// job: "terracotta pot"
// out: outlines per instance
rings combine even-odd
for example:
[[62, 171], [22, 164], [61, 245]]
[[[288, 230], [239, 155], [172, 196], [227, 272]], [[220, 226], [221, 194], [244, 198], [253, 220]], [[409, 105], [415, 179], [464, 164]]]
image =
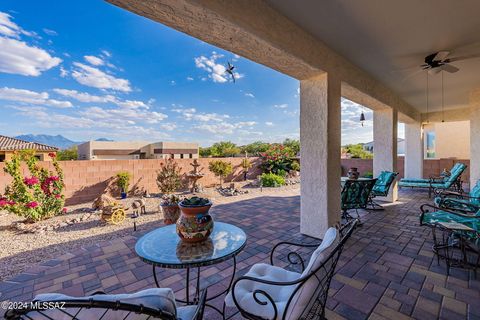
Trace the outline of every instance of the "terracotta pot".
[[359, 173], [357, 168], [353, 167], [351, 168], [350, 168], [347, 174], [349, 179], [353, 180], [357, 180], [359, 177]]
[[179, 202], [179, 206], [181, 213], [176, 225], [176, 229], [177, 233], [182, 240], [186, 242], [201, 242], [207, 240], [213, 230], [214, 222], [212, 216], [208, 212], [212, 204], [210, 203], [203, 206], [184, 206]]
[[172, 205], [160, 205], [160, 207], [163, 213], [164, 218], [164, 222], [166, 225], [175, 224], [177, 221], [180, 215], [180, 210], [179, 205], [176, 204]]

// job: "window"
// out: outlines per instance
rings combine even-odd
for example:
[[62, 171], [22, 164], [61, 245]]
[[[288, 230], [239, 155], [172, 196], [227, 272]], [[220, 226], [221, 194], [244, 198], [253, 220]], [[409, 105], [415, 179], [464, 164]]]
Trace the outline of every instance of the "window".
[[426, 158], [435, 158], [435, 132], [433, 131], [429, 131], [427, 132], [426, 133], [426, 137], [425, 142], [426, 146], [425, 151], [426, 149]]
[[5, 154], [0, 154], [0, 162], [4, 162], [5, 160]]
[[189, 156], [190, 160], [191, 159], [193, 158], [193, 154], [190, 153]]
[[180, 154], [180, 158], [183, 159], [184, 158], [184, 154]]
[[174, 154], [171, 154], [170, 157], [172, 159], [174, 159]]

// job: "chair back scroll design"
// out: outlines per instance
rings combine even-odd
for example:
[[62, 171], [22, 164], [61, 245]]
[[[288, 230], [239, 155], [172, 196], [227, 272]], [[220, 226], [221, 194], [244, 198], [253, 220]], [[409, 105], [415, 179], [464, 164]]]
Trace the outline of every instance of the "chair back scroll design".
[[370, 194], [374, 186], [378, 179], [370, 179], [368, 180], [348, 180], [346, 181], [341, 193], [341, 204], [342, 210], [355, 209], [365, 209], [367, 206], [369, 200]]
[[[271, 281], [263, 279], [261, 282], [266, 285], [278, 286], [279, 291], [284, 286], [295, 286], [295, 288], [289, 297], [283, 309], [283, 316], [279, 319], [280, 311], [279, 307], [269, 293], [265, 290], [258, 289], [253, 292], [253, 297], [255, 302], [262, 306], [271, 305], [273, 312], [272, 317], [266, 318], [253, 314], [247, 310], [242, 309], [235, 295], [235, 287], [241, 281], [259, 281], [259, 279], [253, 277], [245, 276], [238, 278], [234, 283], [232, 287], [232, 294], [234, 303], [244, 317], [248, 319], [259, 320], [272, 320], [280, 319], [284, 320], [303, 319], [324, 319], [327, 298], [331, 280], [335, 274], [335, 270], [345, 244], [353, 232], [359, 220], [355, 219], [345, 224], [339, 231], [340, 235], [336, 237], [332, 245], [319, 254], [318, 257], [323, 254], [325, 255], [320, 261], [320, 265], [316, 265], [315, 260], [312, 264], [312, 259], [316, 259], [313, 254], [310, 262], [299, 278], [295, 280], [282, 282]], [[285, 241], [284, 244], [292, 244]], [[312, 247], [311, 244], [304, 247]], [[301, 265], [304, 266], [303, 260]]]

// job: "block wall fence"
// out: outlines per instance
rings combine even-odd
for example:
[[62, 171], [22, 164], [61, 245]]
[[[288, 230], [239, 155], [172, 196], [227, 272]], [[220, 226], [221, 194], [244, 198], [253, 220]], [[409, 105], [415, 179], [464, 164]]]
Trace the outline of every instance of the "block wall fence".
[[[146, 191], [150, 193], [158, 193], [156, 182], [156, 173], [165, 160], [159, 159], [146, 159], [144, 160], [103, 160], [61, 161], [61, 165], [64, 171], [66, 188], [65, 193], [68, 205], [86, 202], [94, 199], [114, 184], [114, 176], [121, 171], [129, 171], [132, 175], [131, 187], [132, 193], [140, 194]], [[214, 186], [219, 180], [208, 169], [209, 162], [216, 160], [228, 161], [232, 163], [234, 171], [225, 181], [243, 181], [243, 170], [241, 166], [242, 158], [200, 158], [199, 161], [201, 172], [206, 175], [198, 182], [206, 187]], [[424, 160], [424, 178], [433, 175], [437, 175], [445, 168], [450, 169], [457, 160], [469, 166], [469, 160], [442, 159]], [[373, 161], [369, 159], [341, 159], [342, 175], [345, 175], [350, 167], [357, 167], [361, 174], [373, 171]], [[261, 160], [257, 158], [250, 158], [253, 164], [247, 178], [252, 179], [261, 173]], [[185, 174], [192, 170], [191, 159], [175, 159], [184, 175], [184, 183], [187, 181]], [[3, 170], [4, 164], [0, 162], [0, 193], [4, 192], [5, 186], [11, 182], [11, 178]], [[404, 172], [404, 157], [398, 157], [398, 170], [401, 178]], [[462, 178], [465, 182], [469, 182], [469, 171], [468, 167]], [[52, 169], [51, 162], [39, 162], [39, 165]], [[26, 168], [22, 169], [27, 172]]]

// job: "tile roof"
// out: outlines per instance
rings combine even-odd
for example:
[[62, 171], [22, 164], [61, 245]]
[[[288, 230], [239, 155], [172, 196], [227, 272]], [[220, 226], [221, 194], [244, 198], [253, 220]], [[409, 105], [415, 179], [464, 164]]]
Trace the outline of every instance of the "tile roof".
[[0, 136], [0, 150], [3, 151], [27, 150], [29, 149], [39, 151], [58, 151], [58, 148], [39, 143], [31, 142], [26, 141], [1, 135]]

